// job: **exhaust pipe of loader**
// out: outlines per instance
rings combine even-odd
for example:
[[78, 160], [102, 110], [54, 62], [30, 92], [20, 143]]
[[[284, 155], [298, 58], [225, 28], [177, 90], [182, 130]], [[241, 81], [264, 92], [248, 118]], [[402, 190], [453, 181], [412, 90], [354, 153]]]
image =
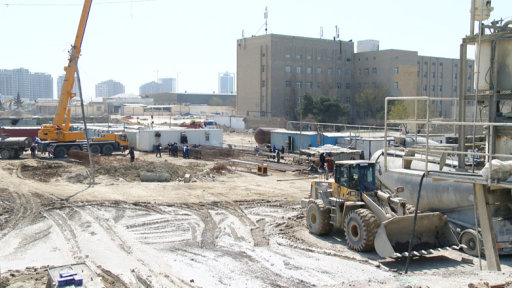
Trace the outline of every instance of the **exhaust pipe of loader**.
[[[459, 244], [449, 225], [447, 217], [440, 213], [436, 212], [434, 213], [423, 213], [417, 215], [415, 234], [412, 241], [412, 248], [411, 252], [412, 256], [420, 256], [434, 253], [435, 250], [444, 249], [459, 249]], [[408, 251], [411, 231], [414, 219], [414, 215], [408, 215], [394, 217], [381, 223], [376, 235], [374, 243], [375, 249], [379, 256], [386, 258], [389, 257], [395, 258], [408, 256]]]

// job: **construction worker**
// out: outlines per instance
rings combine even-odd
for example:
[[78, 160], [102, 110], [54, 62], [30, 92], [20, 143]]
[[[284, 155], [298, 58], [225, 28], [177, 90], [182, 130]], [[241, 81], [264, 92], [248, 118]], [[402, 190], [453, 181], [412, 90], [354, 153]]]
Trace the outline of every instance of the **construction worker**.
[[130, 162], [134, 162], [135, 159], [135, 155], [133, 147], [134, 146], [130, 147], [129, 153], [130, 157]]
[[183, 158], [188, 159], [189, 157], [189, 146], [187, 145], [185, 145], [184, 149]]
[[32, 144], [30, 148], [31, 156], [32, 158], [36, 158], [36, 144]]
[[320, 163], [320, 167], [318, 167], [322, 170], [325, 170], [325, 163], [326, 159], [325, 157], [325, 153], [322, 152], [319, 157]]
[[162, 155], [161, 157], [161, 152], [162, 148], [161, 143], [158, 143], [156, 146], [156, 157], [160, 157], [161, 159]]
[[277, 149], [276, 155], [276, 159], [277, 163], [280, 163], [281, 155], [280, 151], [278, 150]]

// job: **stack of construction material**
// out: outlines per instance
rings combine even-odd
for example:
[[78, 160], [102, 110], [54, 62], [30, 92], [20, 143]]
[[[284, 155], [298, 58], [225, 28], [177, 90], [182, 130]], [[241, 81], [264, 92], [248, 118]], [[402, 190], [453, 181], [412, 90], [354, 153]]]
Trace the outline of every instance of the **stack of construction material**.
[[190, 148], [190, 158], [208, 160], [219, 159], [232, 158], [236, 158], [238, 154], [236, 150], [229, 148], [225, 148], [213, 146], [200, 146], [196, 148]]

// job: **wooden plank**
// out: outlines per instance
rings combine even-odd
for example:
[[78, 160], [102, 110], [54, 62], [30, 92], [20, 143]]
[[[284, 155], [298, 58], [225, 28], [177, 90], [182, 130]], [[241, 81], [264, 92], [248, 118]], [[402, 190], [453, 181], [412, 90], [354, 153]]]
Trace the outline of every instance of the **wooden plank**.
[[487, 201], [487, 192], [491, 191], [488, 186], [480, 184], [474, 184], [474, 188], [475, 204], [477, 207], [480, 224], [485, 252], [488, 270], [493, 271], [501, 271], [500, 261], [498, 255], [494, 230], [493, 228], [492, 217], [488, 208]]

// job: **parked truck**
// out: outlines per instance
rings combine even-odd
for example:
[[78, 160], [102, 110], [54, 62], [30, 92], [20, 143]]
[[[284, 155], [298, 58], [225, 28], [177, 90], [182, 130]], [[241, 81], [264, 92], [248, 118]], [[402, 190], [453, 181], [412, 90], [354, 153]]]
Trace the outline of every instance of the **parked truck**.
[[10, 137], [6, 135], [2, 135], [0, 142], [0, 155], [2, 159], [11, 159], [18, 158], [26, 151], [30, 148], [32, 144], [32, 140], [28, 137]]

